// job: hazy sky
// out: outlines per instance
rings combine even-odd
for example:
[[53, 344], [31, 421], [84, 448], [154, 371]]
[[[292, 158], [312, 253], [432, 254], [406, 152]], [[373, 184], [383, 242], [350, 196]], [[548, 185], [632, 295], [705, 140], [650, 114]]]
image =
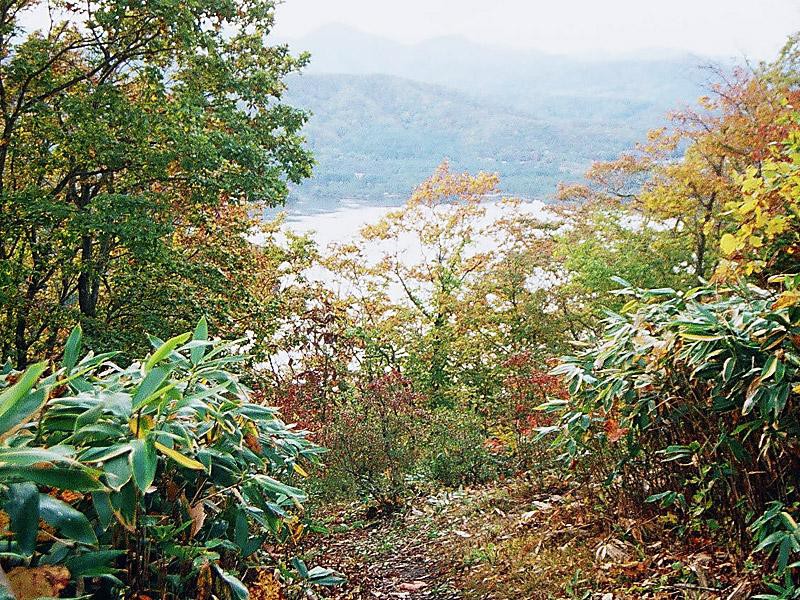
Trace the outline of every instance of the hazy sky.
[[462, 35], [478, 42], [539, 49], [556, 53], [629, 52], [645, 48], [678, 49], [706, 55], [747, 56], [758, 59], [773, 57], [789, 34], [800, 30], [800, 0], [400, 0], [286, 0], [278, 9], [276, 33], [283, 37], [298, 37], [328, 23], [341, 23], [375, 34], [406, 42], [444, 35]]

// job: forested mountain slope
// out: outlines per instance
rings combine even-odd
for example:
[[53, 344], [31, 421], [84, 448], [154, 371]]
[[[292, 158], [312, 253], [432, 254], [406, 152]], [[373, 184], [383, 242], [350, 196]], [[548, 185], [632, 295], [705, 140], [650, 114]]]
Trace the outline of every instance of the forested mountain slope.
[[[482, 45], [458, 36], [439, 37], [414, 44], [402, 44], [340, 25], [329, 25], [299, 39], [291, 40], [291, 47], [312, 53], [312, 61], [307, 69], [308, 73], [388, 74], [446, 86], [474, 95], [488, 96], [529, 109], [532, 101], [553, 96], [567, 96], [579, 98], [626, 98], [659, 104], [664, 108], [673, 107], [675, 101], [693, 92], [704, 77], [696, 67], [718, 61], [717, 57], [703, 57], [666, 51], [641, 52], [625, 55], [564, 56], [507, 47]], [[600, 106], [585, 107], [599, 116]]]
[[306, 132], [317, 161], [314, 178], [302, 185], [296, 195], [307, 206], [320, 209], [341, 198], [353, 198], [371, 202], [396, 204], [413, 188], [423, 174], [432, 170], [444, 159], [452, 159], [459, 169], [501, 171], [507, 191], [526, 196], [545, 194], [553, 190], [560, 179], [578, 176], [592, 157], [615, 144], [613, 137], [599, 130], [581, 134], [568, 123], [535, 117], [520, 110], [504, 107], [438, 86], [385, 75], [306, 75], [290, 79], [288, 101], [306, 107], [312, 114]]
[[707, 72], [700, 68], [710, 60], [690, 56], [577, 59], [499, 48], [487, 48], [459, 38], [440, 38], [416, 45], [404, 45], [333, 25], [292, 43], [294, 47], [310, 51], [313, 59], [305, 73], [287, 80], [289, 100], [313, 113], [305, 131], [318, 161], [314, 177], [294, 190], [289, 209], [303, 213], [332, 207], [343, 197], [376, 204], [395, 204], [443, 159], [452, 159], [458, 169], [498, 171], [508, 193], [528, 197], [548, 197], [558, 181], [577, 179], [593, 160], [607, 160], [630, 147], [649, 129], [663, 124], [668, 110], [694, 101], [703, 92]]

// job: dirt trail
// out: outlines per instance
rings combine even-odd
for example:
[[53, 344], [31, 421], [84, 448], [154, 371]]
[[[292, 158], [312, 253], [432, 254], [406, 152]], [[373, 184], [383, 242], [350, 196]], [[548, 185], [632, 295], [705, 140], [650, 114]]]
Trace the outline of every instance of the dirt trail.
[[311, 535], [306, 541], [306, 558], [337, 570], [348, 578], [346, 585], [321, 591], [321, 596], [341, 600], [379, 599], [434, 600], [577, 600], [670, 600], [682, 598], [743, 600], [756, 585], [751, 576], [739, 570], [728, 552], [705, 539], [673, 535], [667, 523], [625, 516], [613, 517], [597, 507], [595, 489], [574, 489], [561, 481], [544, 484], [520, 479], [488, 486], [416, 498], [404, 512], [366, 522], [363, 505], [347, 507], [330, 516], [328, 535]]
[[401, 514], [318, 539], [317, 549], [326, 559], [326, 566], [330, 566], [346, 576], [349, 581], [344, 586], [327, 591], [326, 597], [338, 599], [398, 599], [421, 600], [457, 600], [462, 597], [448, 579], [448, 565], [439, 547], [442, 542], [432, 524], [423, 513], [413, 510], [405, 514]]

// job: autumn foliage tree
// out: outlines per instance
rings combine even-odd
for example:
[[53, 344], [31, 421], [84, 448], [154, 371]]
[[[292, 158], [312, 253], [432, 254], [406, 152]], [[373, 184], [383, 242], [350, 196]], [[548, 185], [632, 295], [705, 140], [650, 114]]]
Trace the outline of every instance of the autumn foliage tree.
[[338, 248], [327, 263], [337, 276], [348, 281], [353, 291], [349, 296], [363, 328], [382, 341], [385, 365], [403, 368], [434, 406], [471, 406], [489, 401], [484, 392], [492, 386], [489, 369], [515, 351], [546, 343], [547, 318], [538, 322], [530, 319], [548, 300], [530, 281], [537, 264], [547, 266], [553, 243], [533, 233], [549, 226], [537, 218], [518, 212], [516, 202], [499, 199], [496, 176], [454, 173], [444, 163], [431, 178], [417, 188], [403, 208], [391, 211], [375, 224], [365, 227], [357, 243]]
[[[405, 205], [364, 228], [356, 240], [321, 250], [313, 270], [325, 283], [304, 282], [294, 309], [283, 313], [271, 345], [279, 359], [269, 364], [270, 381], [263, 390], [269, 399], [319, 433], [319, 441], [330, 448], [327, 490], [338, 494], [353, 488], [386, 503], [406, 487], [408, 479], [432, 479], [450, 484], [480, 481], [517, 462], [519, 450], [534, 439], [533, 408], [542, 398], [535, 388], [547, 370], [546, 358], [567, 345], [570, 335], [552, 287], [556, 223], [534, 205], [499, 197], [495, 175], [456, 173], [446, 163], [414, 191]], [[490, 445], [513, 430], [519, 434], [497, 454]]]
[[647, 223], [653, 221], [670, 228], [674, 236], [684, 240], [691, 253], [692, 270], [699, 277], [710, 278], [719, 259], [719, 240], [731, 222], [726, 206], [737, 199], [741, 192], [740, 178], [750, 169], [759, 169], [762, 161], [770, 157], [772, 146], [785, 140], [793, 93], [785, 78], [774, 75], [782, 70], [790, 54], [788, 49], [779, 61], [753, 72], [737, 69], [730, 76], [720, 69], [712, 69], [716, 80], [696, 107], [673, 112], [668, 126], [653, 131], [636, 150], [613, 161], [595, 163], [587, 173], [587, 184], [563, 186], [558, 193], [563, 200], [588, 201], [601, 208], [618, 205]]

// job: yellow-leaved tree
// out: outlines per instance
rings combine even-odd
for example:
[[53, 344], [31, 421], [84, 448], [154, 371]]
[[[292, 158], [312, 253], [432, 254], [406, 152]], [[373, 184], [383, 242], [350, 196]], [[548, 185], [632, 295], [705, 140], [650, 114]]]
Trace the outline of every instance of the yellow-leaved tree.
[[[768, 277], [772, 275], [797, 272], [800, 249], [800, 129], [791, 132], [783, 143], [775, 147], [772, 156], [757, 166], [751, 166], [740, 179], [741, 195], [727, 204], [726, 209], [734, 220], [735, 227], [721, 237], [720, 245], [724, 257], [717, 271], [717, 278], [721, 280], [740, 275], [759, 275]], [[800, 122], [800, 115], [794, 115], [791, 121], [797, 126]]]
[[[587, 185], [562, 186], [559, 196], [567, 200], [587, 200], [602, 207], [612, 205], [623, 207], [646, 224], [652, 220], [671, 228], [675, 237], [692, 249], [692, 270], [700, 277], [709, 278], [716, 269], [720, 239], [725, 231], [737, 220], [729, 208], [741, 195], [742, 179], [748, 172], [760, 174], [763, 162], [773, 155], [773, 146], [786, 138], [792, 106], [786, 99], [791, 92], [779, 62], [754, 73], [738, 70], [730, 79], [719, 73], [720, 82], [712, 86], [710, 95], [700, 98], [697, 108], [672, 113], [669, 126], [652, 131], [636, 150], [613, 161], [594, 164], [587, 173]], [[726, 236], [724, 244], [728, 249], [732, 241]]]

